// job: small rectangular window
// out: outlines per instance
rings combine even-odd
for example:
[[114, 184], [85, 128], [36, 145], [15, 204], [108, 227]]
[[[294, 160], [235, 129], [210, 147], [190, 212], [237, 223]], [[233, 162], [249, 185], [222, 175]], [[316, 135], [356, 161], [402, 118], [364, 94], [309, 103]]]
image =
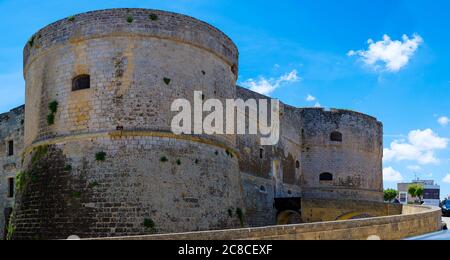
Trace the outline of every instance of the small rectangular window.
[[260, 159], [263, 159], [264, 157], [264, 149], [261, 148], [260, 151]]
[[13, 198], [14, 196], [14, 178], [8, 178], [8, 198]]
[[14, 142], [11, 140], [12, 141], [8, 141], [8, 156], [13, 156], [14, 154]]

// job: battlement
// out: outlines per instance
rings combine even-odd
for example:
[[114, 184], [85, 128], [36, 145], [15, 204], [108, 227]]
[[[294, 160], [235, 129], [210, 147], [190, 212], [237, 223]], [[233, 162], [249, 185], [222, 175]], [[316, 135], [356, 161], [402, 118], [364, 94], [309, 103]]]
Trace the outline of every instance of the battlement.
[[237, 74], [238, 58], [238, 49], [231, 39], [218, 29], [206, 23], [189, 16], [164, 11], [144, 9], [110, 9], [106, 10], [94, 11], [76, 15], [53, 23], [40, 30], [31, 37], [24, 49], [24, 63], [25, 71], [34, 58], [58, 45], [90, 39], [101, 38], [112, 36], [117, 37], [136, 37], [140, 36], [147, 37], [152, 37], [173, 40], [182, 43], [193, 45], [200, 48], [208, 50], [227, 62]]

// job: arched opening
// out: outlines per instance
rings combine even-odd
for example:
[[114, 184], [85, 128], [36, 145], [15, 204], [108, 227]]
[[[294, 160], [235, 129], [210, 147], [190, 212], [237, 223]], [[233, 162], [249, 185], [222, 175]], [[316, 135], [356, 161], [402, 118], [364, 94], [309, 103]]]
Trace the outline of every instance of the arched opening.
[[295, 164], [296, 169], [299, 169], [300, 167], [300, 162], [297, 160]]
[[319, 176], [320, 181], [333, 181], [333, 174], [329, 173], [324, 173], [320, 174], [320, 178]]
[[82, 75], [76, 76], [72, 81], [72, 91], [76, 91], [90, 88], [90, 75], [84, 74]]
[[277, 217], [277, 225], [283, 225], [300, 224], [302, 223], [301, 216], [300, 212], [295, 211], [291, 210], [285, 210], [287, 211], [280, 212]]
[[343, 141], [343, 137], [342, 133], [336, 131], [332, 133], [331, 132], [330, 139], [331, 141], [336, 142], [341, 142]]

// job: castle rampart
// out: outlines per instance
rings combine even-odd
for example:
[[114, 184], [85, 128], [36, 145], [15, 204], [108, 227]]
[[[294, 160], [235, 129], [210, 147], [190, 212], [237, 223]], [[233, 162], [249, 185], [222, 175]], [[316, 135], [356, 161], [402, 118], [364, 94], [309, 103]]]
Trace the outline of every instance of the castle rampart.
[[[238, 49], [229, 38], [214, 27], [190, 17], [162, 11], [139, 9], [113, 9], [85, 13], [56, 22], [42, 29], [31, 38], [24, 50], [24, 74], [26, 81], [26, 99], [25, 118], [22, 107], [13, 123], [7, 123], [1, 137], [5, 146], [14, 132], [22, 158], [14, 158], [17, 167], [6, 173], [12, 175], [20, 170], [12, 226], [11, 238], [26, 239], [65, 238], [73, 234], [84, 238], [198, 231], [230, 228], [334, 220], [342, 216], [352, 218], [377, 215], [361, 211], [361, 204], [382, 202], [382, 124], [374, 118], [354, 111], [316, 108], [298, 108], [280, 103], [280, 142], [273, 146], [261, 146], [259, 135], [174, 135], [171, 130], [171, 120], [177, 113], [170, 111], [173, 100], [182, 98], [194, 103], [194, 90], [203, 92], [197, 99], [270, 99], [264, 96], [236, 86], [238, 70]], [[323, 208], [318, 204], [325, 200], [341, 202], [344, 207], [322, 214]], [[26, 126], [16, 125], [20, 117]], [[11, 160], [4, 156], [0, 155], [0, 160]]]

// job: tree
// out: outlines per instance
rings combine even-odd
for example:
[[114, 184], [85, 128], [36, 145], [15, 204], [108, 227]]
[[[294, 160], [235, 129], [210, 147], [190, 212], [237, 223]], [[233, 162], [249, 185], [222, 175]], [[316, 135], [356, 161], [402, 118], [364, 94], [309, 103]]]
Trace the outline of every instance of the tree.
[[408, 189], [408, 193], [414, 198], [418, 198], [421, 205], [423, 201], [424, 200], [422, 200], [424, 192], [424, 186], [420, 184], [411, 184]]
[[397, 198], [398, 194], [397, 190], [392, 189], [388, 189], [384, 191], [384, 200], [388, 202], [392, 202], [393, 200]]

